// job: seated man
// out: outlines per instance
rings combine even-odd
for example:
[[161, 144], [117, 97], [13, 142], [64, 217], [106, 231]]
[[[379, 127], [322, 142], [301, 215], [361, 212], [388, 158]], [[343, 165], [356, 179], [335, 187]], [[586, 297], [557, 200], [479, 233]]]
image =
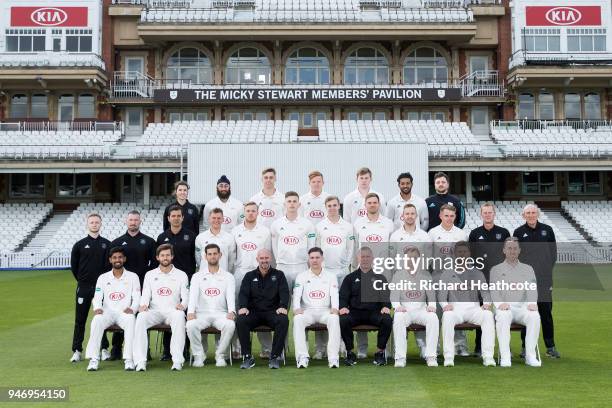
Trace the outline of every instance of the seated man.
[[310, 268], [298, 275], [295, 281], [293, 292], [294, 326], [293, 324], [297, 367], [302, 368], [308, 367], [309, 359], [308, 347], [305, 330], [307, 326], [317, 323], [325, 324], [328, 330], [327, 355], [330, 368], [338, 368], [339, 364], [340, 330], [338, 312], [338, 288], [336, 275], [328, 272], [322, 268], [323, 258], [323, 251], [318, 247], [313, 247], [308, 251]]
[[207, 244], [204, 249], [204, 255], [207, 262], [207, 268], [201, 268], [191, 279], [186, 329], [191, 345], [192, 354], [194, 358], [193, 367], [203, 367], [206, 357], [202, 343], [202, 330], [212, 326], [221, 331], [221, 334], [215, 357], [217, 367], [226, 367], [225, 356], [235, 329], [235, 281], [233, 275], [224, 270], [220, 269], [219, 260], [222, 255], [218, 244]]
[[525, 363], [530, 366], [541, 367], [541, 361], [536, 358], [536, 346], [538, 341], [540, 329], [540, 317], [537, 304], [538, 296], [535, 273], [532, 267], [519, 261], [520, 247], [517, 238], [511, 237], [506, 239], [503, 250], [505, 261], [493, 267], [490, 274], [490, 283], [494, 285], [502, 282], [511, 283], [530, 283], [534, 285], [534, 289], [513, 290], [513, 291], [496, 289], [491, 291], [491, 296], [496, 308], [495, 318], [502, 367], [511, 367], [510, 341], [510, 328], [512, 323], [518, 323], [526, 326], [525, 349]]
[[124, 249], [120, 247], [113, 247], [109, 253], [109, 260], [112, 266], [112, 270], [101, 275], [97, 280], [95, 292], [92, 302], [94, 314], [91, 324], [90, 335], [86, 350], [86, 357], [90, 359], [87, 371], [97, 371], [99, 363], [101, 341], [106, 329], [116, 323], [125, 333], [125, 344], [123, 355], [125, 362], [125, 370], [130, 371], [134, 370], [132, 351], [135, 317], [135, 311], [137, 311], [140, 299], [140, 283], [137, 275], [124, 269], [124, 264], [126, 260]]
[[[406, 269], [398, 270], [393, 277], [392, 282], [396, 284], [412, 283], [414, 289], [403, 290], [395, 289], [391, 290], [391, 302], [395, 312], [393, 320], [393, 328], [395, 347], [395, 367], [405, 367], [406, 362], [407, 344], [406, 328], [412, 324], [418, 324], [426, 327], [425, 344], [423, 356], [424, 356], [428, 366], [433, 367], [438, 366], [437, 359], [437, 348], [439, 333], [439, 322], [436, 312], [435, 292], [431, 290], [420, 290], [421, 282], [431, 282], [431, 275], [421, 267], [415, 267], [414, 263], [407, 262]], [[411, 259], [415, 261], [420, 257], [419, 249], [413, 245], [404, 249], [404, 253]]]
[[187, 274], [172, 265], [174, 253], [172, 244], [161, 244], [156, 251], [156, 258], [160, 266], [148, 272], [145, 276], [138, 315], [136, 321], [134, 341], [134, 358], [136, 365], [136, 371], [146, 371], [148, 340], [148, 329], [154, 325], [163, 324], [170, 325], [172, 333], [170, 347], [170, 351], [173, 363], [171, 370], [180, 371], [184, 362], [183, 350], [185, 345], [185, 311], [187, 307], [189, 292], [189, 284]]
[[[466, 241], [459, 241], [454, 245], [455, 265], [455, 270], [445, 270], [440, 277], [440, 283], [447, 286], [438, 292], [439, 302], [443, 310], [442, 324], [443, 340], [444, 366], [454, 366], [455, 346], [455, 325], [467, 322], [481, 326], [482, 333], [481, 344], [483, 362], [484, 366], [496, 366], [493, 356], [494, 349], [495, 329], [493, 317], [491, 310], [491, 298], [488, 290], [472, 289], [472, 283], [476, 285], [486, 283], [484, 275], [480, 270], [463, 266], [466, 261], [458, 261], [467, 259], [471, 257], [469, 245]], [[462, 290], [459, 285], [467, 281], [467, 290]], [[484, 304], [480, 307], [479, 292]], [[458, 288], [449, 290], [449, 287]]]
[[287, 311], [289, 300], [289, 289], [284, 273], [271, 267], [272, 253], [266, 249], [260, 249], [257, 254], [258, 267], [245, 275], [242, 281], [239, 296], [239, 311], [236, 325], [243, 355], [243, 362], [240, 369], [249, 369], [255, 366], [255, 361], [251, 353], [250, 330], [262, 325], [271, 327], [274, 332], [272, 347], [269, 363], [269, 368], [274, 369], [280, 368], [280, 363], [289, 325]]
[[354, 344], [353, 337], [353, 327], [362, 324], [372, 325], [378, 327], [377, 348], [374, 358], [374, 364], [381, 366], [386, 364], [385, 349], [392, 330], [393, 323], [390, 313], [389, 290], [379, 290], [375, 288], [386, 286], [387, 281], [383, 275], [377, 275], [372, 271], [373, 255], [372, 250], [368, 247], [362, 246], [357, 253], [359, 268], [345, 277], [342, 283], [339, 293], [340, 319], [341, 335], [346, 347], [347, 353], [345, 364], [351, 366], [357, 364], [357, 357], [353, 351]]

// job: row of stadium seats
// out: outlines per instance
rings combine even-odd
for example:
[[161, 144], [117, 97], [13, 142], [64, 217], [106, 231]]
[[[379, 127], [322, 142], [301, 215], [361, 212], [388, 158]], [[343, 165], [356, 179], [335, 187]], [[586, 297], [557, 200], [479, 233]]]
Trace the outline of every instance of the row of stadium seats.
[[52, 204], [37, 203], [20, 203], [18, 204], [0, 204], [0, 221], [2, 225], [2, 233], [0, 237], [0, 252], [8, 252], [13, 251], [39, 226], [52, 210]]
[[612, 203], [607, 201], [561, 201], [562, 208], [581, 228], [585, 230], [587, 234], [591, 236], [593, 240], [599, 243], [612, 243], [612, 231], [607, 220], [612, 212]]

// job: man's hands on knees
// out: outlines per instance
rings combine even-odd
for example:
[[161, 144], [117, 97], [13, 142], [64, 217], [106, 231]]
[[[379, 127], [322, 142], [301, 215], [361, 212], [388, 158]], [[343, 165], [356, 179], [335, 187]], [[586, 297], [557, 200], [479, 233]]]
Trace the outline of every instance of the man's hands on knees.
[[103, 314], [103, 309], [95, 309], [94, 312], [94, 314], [99, 315]]
[[288, 315], [287, 314], [287, 309], [281, 307], [276, 310], [277, 315], [278, 314]]
[[245, 315], [245, 316], [249, 314], [250, 313], [248, 309], [246, 308], [241, 308], [240, 310], [239, 308], [238, 314], [241, 315]]
[[146, 305], [141, 305], [139, 308], [139, 312], [144, 312], [148, 311], [148, 306]]
[[339, 312], [340, 315], [345, 315], [349, 314], [349, 309], [345, 307], [344, 307], [340, 309]]
[[190, 320], [195, 320], [196, 318], [196, 314], [194, 313], [189, 313], [187, 314], [187, 318], [188, 322]]
[[383, 307], [380, 312], [382, 314], [390, 314], [390, 309], [387, 307]]
[[235, 320], [236, 316], [237, 315], [233, 312], [229, 312], [226, 316], [226, 318], [229, 320], [233, 320], [231, 321]]

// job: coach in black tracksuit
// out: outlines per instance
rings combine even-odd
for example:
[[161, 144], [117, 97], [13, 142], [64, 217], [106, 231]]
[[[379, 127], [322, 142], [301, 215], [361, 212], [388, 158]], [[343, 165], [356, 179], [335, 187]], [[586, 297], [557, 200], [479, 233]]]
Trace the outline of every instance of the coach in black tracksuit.
[[[519, 241], [521, 252], [519, 256], [520, 261], [533, 267], [538, 288], [538, 311], [540, 315], [543, 337], [547, 350], [547, 355], [556, 358], [561, 357], [555, 347], [554, 336], [554, 326], [552, 314], [552, 302], [553, 270], [557, 257], [557, 249], [555, 236], [551, 226], [538, 222], [539, 210], [535, 205], [527, 205], [522, 213], [526, 223], [515, 230], [513, 234]], [[523, 334], [523, 345], [524, 343], [524, 332]]]
[[[88, 229], [88, 236], [75, 243], [71, 252], [71, 271], [77, 282], [76, 295], [75, 321], [72, 346], [73, 352], [82, 352], [82, 346], [88, 314], [95, 291], [95, 286], [98, 278], [101, 274], [111, 270], [111, 267], [108, 256], [111, 244], [109, 240], [100, 236], [99, 232], [101, 225], [101, 219], [98, 215], [90, 214], [87, 219]], [[102, 342], [102, 349], [108, 349], [108, 341], [104, 335]]]
[[444, 205], [453, 205], [457, 210], [454, 224], [459, 228], [464, 228], [465, 224], [465, 208], [461, 201], [455, 196], [449, 194], [449, 178], [445, 173], [439, 172], [434, 175], [434, 184], [436, 192], [437, 193], [425, 199], [429, 216], [428, 231], [437, 226], [441, 223], [440, 216], [440, 208]]

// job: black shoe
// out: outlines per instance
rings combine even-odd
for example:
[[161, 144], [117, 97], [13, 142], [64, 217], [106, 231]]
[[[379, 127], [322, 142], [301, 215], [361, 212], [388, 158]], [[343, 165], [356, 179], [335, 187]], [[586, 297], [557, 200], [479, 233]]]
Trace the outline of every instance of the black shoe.
[[547, 348], [546, 355], [552, 358], [557, 358], [557, 359], [561, 357], [559, 352], [558, 352], [554, 346], [552, 347]]
[[151, 361], [152, 359], [150, 351], [150, 349], [148, 349], [147, 352], [147, 361]]
[[280, 367], [281, 358], [272, 356], [269, 361], [269, 368], [272, 369], [279, 369]]
[[387, 361], [386, 362], [385, 352], [383, 351], [379, 351], [375, 353], [374, 358], [374, 364], [378, 366], [382, 366], [386, 365]]
[[480, 348], [476, 348], [478, 349], [475, 349], [472, 355], [473, 357], [480, 358], [482, 354]]
[[255, 365], [255, 359], [250, 355], [246, 355], [243, 357], [243, 361], [240, 367], [242, 369], [250, 369], [254, 367]]
[[164, 351], [161, 356], [160, 359], [160, 361], [170, 361], [172, 359], [170, 353], [169, 353], [166, 351]]
[[109, 360], [112, 361], [121, 360], [122, 358], [122, 352], [121, 348], [115, 347], [114, 346], [111, 350], [111, 355]]
[[526, 348], [522, 347], [520, 355], [520, 358], [525, 359], [526, 355], [525, 349]]
[[351, 351], [347, 351], [347, 353], [344, 363], [347, 366], [352, 366], [356, 364], [357, 364], [357, 357], [355, 353]]

